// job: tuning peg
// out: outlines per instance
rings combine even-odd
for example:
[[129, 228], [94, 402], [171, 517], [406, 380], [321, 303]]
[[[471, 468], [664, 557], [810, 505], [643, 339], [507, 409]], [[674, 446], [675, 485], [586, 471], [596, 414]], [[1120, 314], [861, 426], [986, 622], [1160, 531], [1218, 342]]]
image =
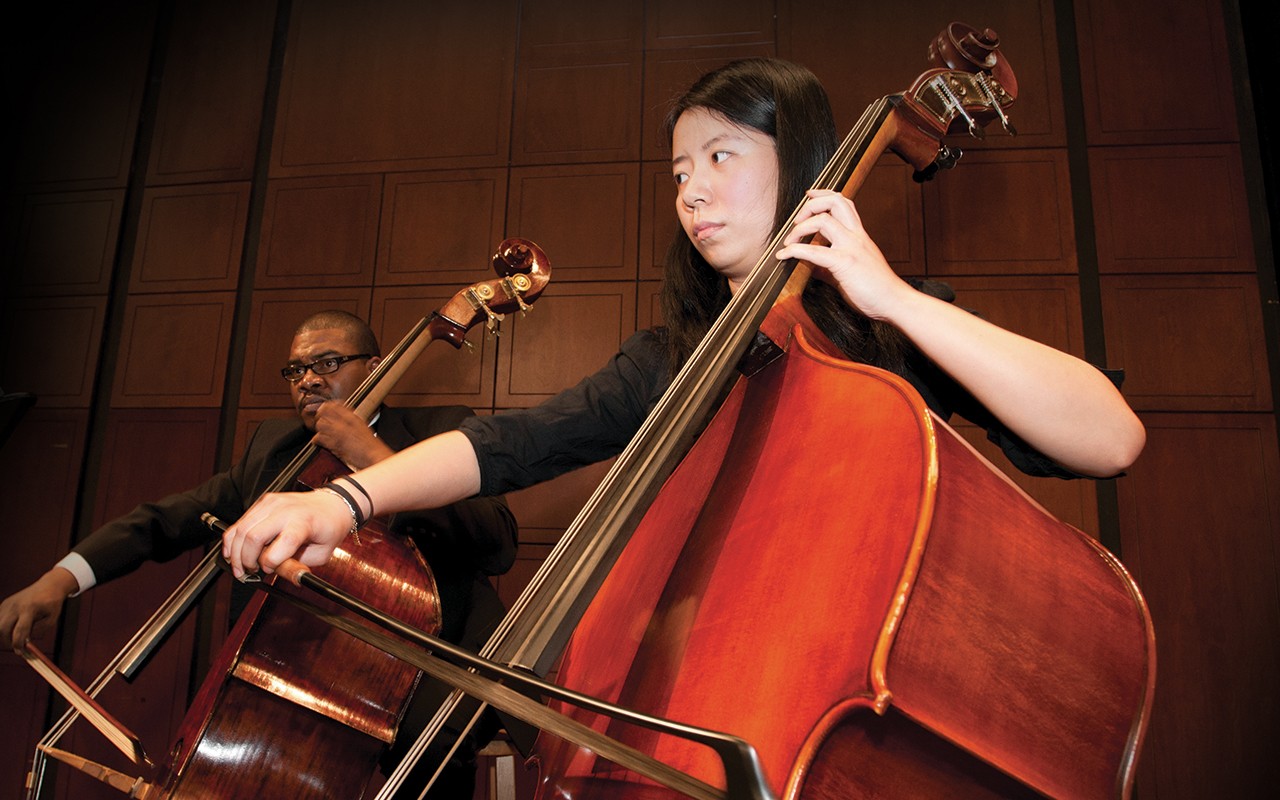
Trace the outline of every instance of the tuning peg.
[[1005, 94], [1004, 90], [986, 72], [978, 72], [975, 77], [978, 84], [986, 96], [990, 105], [997, 114], [1002, 126], [1009, 135], [1017, 135], [1016, 130], [1004, 111], [1000, 101], [1000, 96]]
[[532, 309], [523, 299], [523, 294], [532, 288], [532, 282], [528, 276], [518, 273], [503, 279], [502, 284], [503, 289], [509, 298], [514, 299], [517, 303], [522, 316], [526, 315]]
[[501, 333], [500, 328], [504, 315], [495, 313], [487, 304], [481, 305], [487, 316], [486, 330], [489, 335], [496, 337]]

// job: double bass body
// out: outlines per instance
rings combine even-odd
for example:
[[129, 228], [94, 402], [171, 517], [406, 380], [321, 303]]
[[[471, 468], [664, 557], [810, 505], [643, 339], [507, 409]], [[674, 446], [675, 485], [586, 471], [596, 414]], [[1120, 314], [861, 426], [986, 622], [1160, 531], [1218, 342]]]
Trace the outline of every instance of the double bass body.
[[[566, 685], [654, 715], [741, 736], [754, 745], [778, 797], [1100, 797], [1126, 794], [1154, 686], [1154, 645], [1142, 597], [1119, 563], [1089, 537], [1053, 518], [932, 415], [908, 383], [887, 373], [825, 356], [800, 340], [781, 361], [739, 384], [666, 485], [575, 632], [558, 678]], [[545, 796], [650, 797], [657, 790], [566, 743], [555, 742], [540, 752]], [[617, 726], [610, 733], [713, 784], [721, 780], [714, 757], [680, 740]]]

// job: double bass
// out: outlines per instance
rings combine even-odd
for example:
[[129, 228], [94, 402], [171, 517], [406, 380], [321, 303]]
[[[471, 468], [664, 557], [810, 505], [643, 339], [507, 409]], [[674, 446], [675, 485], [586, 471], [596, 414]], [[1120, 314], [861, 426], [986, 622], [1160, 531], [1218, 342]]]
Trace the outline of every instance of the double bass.
[[[1121, 563], [1089, 536], [1053, 518], [928, 409], [913, 388], [899, 377], [845, 360], [808, 318], [800, 304], [808, 267], [766, 257], [756, 266], [481, 653], [493, 661], [541, 675], [557, 666], [557, 684], [653, 718], [730, 734], [754, 746], [767, 786], [755, 795], [795, 798], [904, 797], [1129, 797], [1155, 686], [1154, 631], [1141, 593]], [[904, 92], [872, 103], [814, 186], [854, 195], [879, 154], [892, 150], [927, 177], [959, 156], [941, 137], [1001, 121], [1018, 88], [994, 34], [953, 22], [930, 46], [931, 67]], [[544, 735], [534, 749], [542, 797], [658, 799], [672, 791], [582, 744]], [[618, 722], [559, 700], [555, 708], [707, 786], [725, 786], [727, 769], [717, 755], [672, 731]], [[747, 351], [776, 355], [740, 379], [737, 371]], [[764, 250], [776, 253], [790, 224]]]
[[[158, 644], [219, 573], [220, 552], [215, 548], [85, 692], [77, 693], [55, 667], [29, 646], [25, 655], [74, 705], [38, 744], [28, 788], [29, 799], [39, 796], [47, 756], [67, 762], [136, 798], [357, 797], [363, 794], [384, 750], [396, 736], [403, 711], [421, 676], [416, 668], [297, 611], [281, 593], [257, 594], [242, 614], [213, 663], [167, 754], [152, 761], [135, 737], [96, 704], [94, 698], [113, 676], [135, 676]], [[508, 239], [500, 244], [491, 262], [499, 278], [474, 283], [423, 319], [394, 347], [346, 401], [360, 419], [368, 420], [428, 344], [441, 339], [460, 349], [470, 328], [482, 322], [495, 334], [504, 313], [528, 310], [550, 281], [550, 263], [540, 247], [526, 239]], [[442, 615], [433, 575], [414, 544], [375, 517], [319, 572], [375, 607], [428, 631], [438, 631]], [[141, 776], [126, 775], [56, 748], [58, 740], [83, 713], [138, 766]], [[311, 441], [279, 475], [267, 491], [310, 490], [350, 470], [331, 454]]]

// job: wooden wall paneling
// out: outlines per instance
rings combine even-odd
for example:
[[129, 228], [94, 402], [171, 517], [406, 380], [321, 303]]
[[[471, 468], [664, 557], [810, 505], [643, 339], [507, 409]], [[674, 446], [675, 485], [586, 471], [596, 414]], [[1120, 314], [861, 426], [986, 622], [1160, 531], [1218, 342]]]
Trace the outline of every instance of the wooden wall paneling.
[[130, 293], [234, 290], [238, 283], [251, 186], [246, 182], [221, 184], [186, 185], [148, 189], [144, 191], [137, 243], [129, 286]]
[[546, 291], [531, 314], [524, 318], [510, 318], [499, 349], [495, 406], [500, 409], [535, 405], [605, 365], [616, 353], [623, 340], [636, 330], [636, 285], [632, 282], [559, 284], [554, 292]]
[[[140, 503], [194, 487], [213, 474], [219, 419], [218, 409], [130, 409], [113, 411], [108, 417], [100, 486], [92, 518], [95, 527], [126, 512]], [[165, 564], [147, 563], [137, 572], [95, 587], [78, 599], [79, 609], [71, 676], [83, 685], [94, 677], [203, 556], [198, 550]], [[196, 619], [192, 616], [183, 622], [132, 684], [115, 680], [97, 699], [141, 738], [150, 754], [165, 753], [185, 712]], [[128, 764], [90, 727], [82, 725], [73, 730], [65, 745], [70, 750], [135, 775]], [[59, 783], [69, 797], [111, 797], [113, 793], [98, 793], [103, 785], [87, 777], [61, 773]]]
[[1222, 6], [1218, 0], [1186, 0], [1172, 4], [1161, 0], [1074, 0], [1086, 134], [1090, 145], [1150, 144], [1235, 141], [1239, 140]]
[[1272, 401], [1256, 275], [1209, 274], [1205, 275], [1181, 275], [1101, 276], [1101, 297], [1108, 356], [1112, 364], [1128, 370], [1124, 392], [1134, 409], [1180, 411], [1269, 411]]
[[235, 435], [231, 457], [231, 462], [235, 463], [243, 456], [253, 436], [264, 421], [271, 419], [279, 419], [298, 420], [297, 413], [292, 409], [272, 409], [240, 408], [237, 413], [235, 423]]
[[968, 151], [954, 169], [943, 172], [924, 187], [924, 203], [928, 274], [939, 277], [961, 275], [1073, 274], [1077, 271], [1075, 231], [1066, 151], [1054, 150]]
[[542, 247], [552, 265], [552, 284], [548, 292], [556, 292], [558, 284], [578, 280], [634, 280], [637, 275], [637, 251], [639, 208], [639, 167], [636, 163], [595, 165], [512, 168], [508, 201], [507, 235], [532, 239]]
[[277, 3], [258, 0], [186, 0], [176, 3], [169, 35], [147, 177], [149, 185], [180, 183], [249, 180], [253, 174]]
[[36, 394], [40, 408], [63, 407], [88, 408], [91, 402], [94, 381], [99, 363], [99, 352], [105, 317], [106, 297], [71, 296], [67, 297], [16, 299], [6, 303], [0, 327], [3, 331], [3, 342], [0, 346], [0, 386], [7, 391], [27, 391]]
[[27, 195], [23, 200], [21, 219], [13, 246], [12, 272], [2, 278], [15, 292], [37, 295], [105, 295], [108, 289], [117, 246], [124, 201], [124, 190], [113, 189], [84, 192], [65, 192]]
[[663, 131], [663, 122], [673, 100], [683, 93], [704, 73], [736, 59], [751, 57], [766, 57], [775, 55], [775, 48], [772, 41], [757, 43], [669, 50], [645, 50], [644, 91], [641, 125], [642, 158], [647, 161], [654, 160], [671, 161], [670, 144]]
[[520, 5], [519, 51], [521, 58], [555, 57], [568, 53], [640, 52], [643, 48], [644, 2], [604, 4], [594, 0], [521, 0]]
[[[87, 410], [43, 409], [37, 406], [27, 413], [0, 448], [0, 508], [5, 508], [5, 521], [0, 533], [6, 556], [0, 571], [0, 597], [6, 597], [38, 579], [71, 546], [73, 517], [87, 425]], [[35, 745], [45, 732], [45, 715], [50, 693], [47, 684], [17, 655], [8, 651], [0, 654], [0, 706], [5, 709], [6, 724], [0, 731], [0, 785], [13, 788], [22, 787]], [[53, 635], [37, 637], [35, 642], [47, 655], [56, 652]]]
[[368, 320], [371, 296], [371, 289], [315, 289], [254, 291], [245, 345], [245, 374], [241, 385], [240, 406], [254, 408], [271, 408], [292, 407], [289, 388], [279, 371], [288, 359], [295, 329], [306, 318], [316, 312], [332, 309], [346, 311]]
[[381, 211], [382, 177], [378, 175], [337, 175], [324, 177], [273, 180], [268, 183], [257, 257], [255, 289], [269, 289], [292, 287], [371, 286], [373, 282]]
[[1254, 272], [1254, 252], [1239, 145], [1230, 144], [1089, 148], [1089, 163], [1096, 222], [1098, 266], [1101, 273], [1182, 272]]
[[156, 0], [122, 4], [82, 3], [24, 8], [22, 22], [12, 29], [23, 34], [9, 38], [13, 55], [5, 64], [17, 70], [9, 85], [17, 88], [13, 118], [18, 121], [13, 176], [21, 187], [66, 191], [124, 187], [128, 179], [156, 17]]
[[210, 292], [206, 293], [180, 293], [130, 296], [125, 307], [119, 362], [113, 382], [111, 406], [118, 408], [172, 407], [177, 408], [216, 408], [222, 403], [235, 303], [234, 292]]
[[637, 330], [643, 330], [663, 325], [663, 317], [660, 297], [662, 285], [661, 281], [643, 281], [638, 284], [637, 317]]
[[[0, 576], [0, 596], [6, 596], [35, 580], [71, 547], [74, 504], [80, 478], [80, 461], [83, 456], [87, 425], [87, 410], [45, 409], [36, 404], [22, 419], [0, 449], [0, 470], [6, 477], [0, 484], [0, 503], [6, 510], [2, 536], [7, 554]], [[39, 639], [39, 644], [52, 646], [52, 639]]]
[[344, 173], [501, 166], [508, 160], [518, 5], [516, 0], [456, 0], [428, 3], [411, 0], [391, 0], [375, 4], [327, 2], [293, 4], [270, 169], [273, 177]]
[[521, 64], [516, 81], [515, 112], [512, 140], [512, 164], [531, 164], [601, 162], [636, 160], [639, 154], [642, 77], [642, 53], [625, 51], [594, 55], [565, 57]]
[[[483, 323], [472, 329], [466, 337], [473, 347], [456, 349], [447, 342], [435, 341], [418, 357], [413, 366], [400, 380], [387, 400], [390, 405], [412, 406], [457, 404], [477, 408], [492, 408], [494, 403], [494, 376], [499, 340], [512, 335], [511, 322], [517, 314], [504, 319], [500, 339], [487, 335]], [[462, 285], [455, 287], [398, 287], [394, 289], [374, 289], [370, 322], [386, 354], [422, 319], [440, 308], [462, 289]], [[540, 300], [530, 313], [539, 314], [541, 307]]]
[[1280, 606], [1277, 543], [1280, 539], [1280, 468], [1274, 417], [1266, 414], [1143, 414], [1149, 437], [1144, 453], [1118, 485], [1124, 558], [1144, 592], [1155, 624], [1158, 657], [1158, 676], [1150, 728], [1139, 766], [1138, 786], [1145, 796], [1176, 798], [1267, 796], [1280, 778], [1280, 764], [1274, 757], [1274, 743], [1280, 739], [1280, 697], [1274, 677], [1280, 673]]
[[904, 92], [927, 67], [927, 46], [952, 20], [980, 28], [992, 28], [1000, 38], [1001, 47], [1018, 80], [1018, 97], [1008, 112], [1019, 135], [1010, 138], [995, 123], [981, 142], [966, 136], [953, 137], [962, 149], [1049, 147], [1065, 145], [1064, 112], [1053, 0], [992, 0], [918, 0], [910, 5], [910, 14], [894, 4], [852, 4], [838, 0], [778, 0], [778, 55], [810, 67], [828, 90], [841, 134], [851, 128], [868, 104], [883, 96]]
[[914, 169], [893, 155], [885, 155], [880, 158], [856, 196], [856, 207], [864, 226], [891, 266], [901, 276], [922, 276], [927, 272], [924, 222], [923, 197], [920, 186], [912, 178]]
[[673, 0], [647, 0], [645, 7], [646, 48], [656, 50], [772, 43], [775, 39], [775, 0], [716, 0], [695, 4]]
[[388, 174], [384, 181], [376, 276], [377, 285], [414, 284], [462, 285], [494, 277], [491, 259], [503, 237], [508, 174], [505, 169], [441, 171]]
[[680, 229], [680, 225], [675, 207], [676, 193], [670, 160], [643, 164], [640, 183], [640, 208], [638, 274], [642, 280], [663, 280], [663, 259], [672, 240]]

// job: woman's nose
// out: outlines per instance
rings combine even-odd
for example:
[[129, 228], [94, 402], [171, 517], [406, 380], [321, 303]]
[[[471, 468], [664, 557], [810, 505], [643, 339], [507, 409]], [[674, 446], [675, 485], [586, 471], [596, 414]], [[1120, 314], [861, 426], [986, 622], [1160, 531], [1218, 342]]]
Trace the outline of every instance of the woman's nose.
[[705, 181], [700, 181], [692, 176], [680, 186], [680, 199], [685, 206], [691, 209], [699, 205], [706, 205], [710, 196], [710, 191]]

